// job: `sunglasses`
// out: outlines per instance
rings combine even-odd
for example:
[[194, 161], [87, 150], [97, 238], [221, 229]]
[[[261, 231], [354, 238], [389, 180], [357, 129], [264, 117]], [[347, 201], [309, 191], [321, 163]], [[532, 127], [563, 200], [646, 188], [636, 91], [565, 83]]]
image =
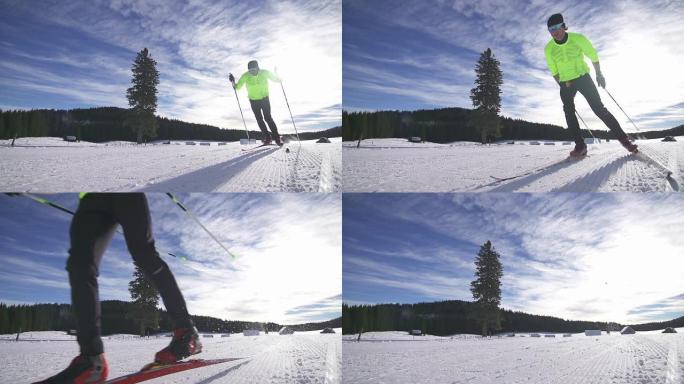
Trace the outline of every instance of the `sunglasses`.
[[553, 25], [548, 27], [549, 32], [554, 32], [562, 28], [564, 24], [565, 23], [558, 23], [560, 24]]

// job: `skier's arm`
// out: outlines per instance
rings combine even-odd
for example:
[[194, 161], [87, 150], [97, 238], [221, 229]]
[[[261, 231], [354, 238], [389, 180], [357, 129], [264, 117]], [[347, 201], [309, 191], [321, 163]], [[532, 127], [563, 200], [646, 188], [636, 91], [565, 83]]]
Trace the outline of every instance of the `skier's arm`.
[[267, 70], [263, 70], [264, 73], [266, 74], [267, 78], [274, 82], [281, 82], [282, 80], [277, 76], [271, 72]]
[[547, 46], [545, 49], [545, 54], [547, 65], [552, 75], [558, 84], [560, 84], [559, 76], [559, 72], [558, 71], [557, 66], [551, 54], [549, 47]]
[[246, 81], [246, 73], [242, 75], [235, 86], [235, 89], [238, 90], [243, 86]]

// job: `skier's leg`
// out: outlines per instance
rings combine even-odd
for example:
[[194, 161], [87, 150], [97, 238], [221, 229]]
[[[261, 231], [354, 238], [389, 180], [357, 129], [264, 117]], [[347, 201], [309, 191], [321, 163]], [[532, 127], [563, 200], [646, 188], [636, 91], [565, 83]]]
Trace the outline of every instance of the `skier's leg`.
[[262, 106], [264, 117], [271, 131], [275, 137], [276, 143], [280, 143], [280, 137], [277, 128], [276, 124], [271, 115], [271, 110], [270, 101], [268, 97], [267, 97], [262, 100], [263, 102]]
[[257, 121], [257, 123], [262, 133], [262, 140], [266, 141], [270, 141], [271, 139], [270, 135], [267, 129], [266, 124], [262, 115], [262, 105], [261, 100], [250, 100], [250, 104], [253, 112]]
[[110, 212], [109, 202], [97, 194], [88, 194], [81, 201], [70, 226], [70, 246], [67, 267], [71, 287], [72, 305], [77, 321], [77, 337], [82, 355], [95, 356], [103, 353], [103, 346], [101, 338], [101, 311], [99, 299], [97, 278], [99, 265], [103, 254], [115, 231], [116, 223]]
[[135, 263], [155, 285], [161, 296], [167, 311], [174, 323], [174, 328], [189, 328], [193, 326], [189, 315], [184, 298], [171, 271], [168, 266], [160, 257], [155, 247], [150, 214], [146, 196], [141, 193], [117, 193], [113, 199], [114, 213], [117, 221], [121, 224], [127, 245]]
[[574, 98], [577, 91], [574, 82], [568, 87], [565, 82], [561, 82], [560, 87], [560, 96], [563, 104], [563, 108], [568, 128], [573, 139], [578, 147], [584, 144], [575, 110]]
[[586, 74], [575, 81], [578, 91], [584, 96], [592, 110], [604, 123], [613, 133], [617, 139], [621, 139], [627, 136], [616, 119], [607, 109], [602, 102], [597, 89], [589, 74]]

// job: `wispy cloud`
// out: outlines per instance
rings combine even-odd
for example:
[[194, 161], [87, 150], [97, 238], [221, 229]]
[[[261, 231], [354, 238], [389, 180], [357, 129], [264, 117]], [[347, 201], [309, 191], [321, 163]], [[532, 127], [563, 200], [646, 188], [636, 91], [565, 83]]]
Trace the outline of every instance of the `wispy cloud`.
[[[175, 275], [192, 313], [228, 319], [295, 323], [326, 320], [340, 315], [342, 286], [341, 265], [341, 199], [339, 194], [183, 194], [178, 197], [220, 241], [237, 256], [234, 260], [164, 194], [149, 193], [148, 197], [158, 250], [187, 256], [188, 262], [162, 254]], [[69, 302], [69, 287], [65, 266], [68, 247], [68, 215], [26, 199], [0, 197], [0, 213], [10, 221], [0, 221], [0, 231], [13, 241], [0, 243], [0, 282], [4, 286], [0, 301], [53, 302]], [[117, 233], [103, 258], [99, 279], [102, 299], [130, 300], [127, 284], [133, 274], [133, 264], [122, 237]], [[46, 196], [58, 202], [78, 201], [74, 194]], [[54, 238], [40, 236], [29, 229], [47, 224], [46, 233], [55, 233]], [[49, 216], [54, 212], [59, 214], [60, 219]], [[20, 223], [11, 223], [15, 217]]]
[[[158, 113], [163, 116], [237, 129], [242, 125], [237, 103], [227, 79], [228, 73], [243, 74], [250, 59], [258, 59], [262, 68], [279, 71], [297, 124], [303, 130], [321, 129], [340, 124], [341, 109], [329, 107], [341, 104], [341, 4], [340, 0], [318, 1], [301, 0], [285, 1], [266, 1], [254, 4], [200, 0], [189, 3], [182, 1], [158, 1], [100, 0], [49, 4], [34, 2], [0, 2], [2, 21], [0, 47], [3, 69], [0, 82], [6, 90], [0, 97], [0, 105], [28, 108], [64, 108], [109, 105], [127, 107], [125, 91], [130, 81], [130, 67], [137, 51], [147, 47], [157, 62], [161, 77]], [[272, 112], [285, 134], [291, 131], [289, 113], [279, 84], [271, 83]], [[244, 91], [240, 94], [245, 115], [254, 124]]]
[[[674, 1], [579, 2], [554, 4], [514, 1], [436, 1], [430, 2], [400, 1], [380, 1], [368, 2], [351, 0], [344, 3], [344, 109], [412, 109], [449, 106], [470, 107], [469, 91], [474, 81], [474, 66], [480, 53], [490, 47], [500, 61], [504, 75], [502, 115], [565, 126], [558, 89], [545, 64], [543, 48], [550, 37], [545, 27], [546, 19], [553, 13], [562, 12], [571, 31], [584, 33], [597, 47], [609, 90], [642, 129], [669, 128], [683, 123], [684, 108], [679, 104], [684, 97], [684, 79], [671, 77], [684, 57], [675, 38], [684, 32], [681, 22], [684, 12]], [[605, 129], [579, 95], [577, 101], [578, 111], [593, 129]], [[634, 130], [607, 94], [603, 93], [604, 102], [629, 132]], [[645, 67], [652, 76], [641, 76]], [[648, 117], [657, 113], [658, 119]]]
[[512, 309], [576, 319], [634, 322], [671, 319], [684, 313], [680, 299], [663, 304], [661, 314], [636, 310], [682, 293], [684, 262], [678, 255], [684, 254], [684, 245], [679, 239], [684, 223], [684, 201], [679, 195], [587, 194], [405, 194], [399, 195], [344, 195], [344, 287], [345, 301], [355, 302], [412, 301], [443, 299], [473, 300], [468, 289], [474, 273], [473, 261], [480, 245], [490, 239], [501, 256], [504, 268], [502, 306]]

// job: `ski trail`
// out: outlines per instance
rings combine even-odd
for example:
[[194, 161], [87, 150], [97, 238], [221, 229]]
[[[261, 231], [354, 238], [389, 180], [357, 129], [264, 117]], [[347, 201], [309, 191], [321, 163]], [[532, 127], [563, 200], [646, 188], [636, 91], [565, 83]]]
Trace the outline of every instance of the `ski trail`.
[[342, 355], [338, 349], [342, 350], [341, 349], [341, 344], [336, 345], [333, 343], [329, 343], [328, 345], [326, 357], [325, 384], [336, 384], [340, 383], [341, 379], [340, 370], [341, 372], [340, 366], [341, 364], [339, 356]]
[[319, 179], [318, 192], [333, 192], [332, 175], [332, 169], [330, 155], [328, 152], [322, 153], [322, 159], [320, 167]]
[[667, 366], [665, 378], [665, 384], [680, 384], [681, 382], [678, 366], [679, 363], [678, 358], [677, 345], [674, 341], [670, 344], [669, 351], [667, 361]]

